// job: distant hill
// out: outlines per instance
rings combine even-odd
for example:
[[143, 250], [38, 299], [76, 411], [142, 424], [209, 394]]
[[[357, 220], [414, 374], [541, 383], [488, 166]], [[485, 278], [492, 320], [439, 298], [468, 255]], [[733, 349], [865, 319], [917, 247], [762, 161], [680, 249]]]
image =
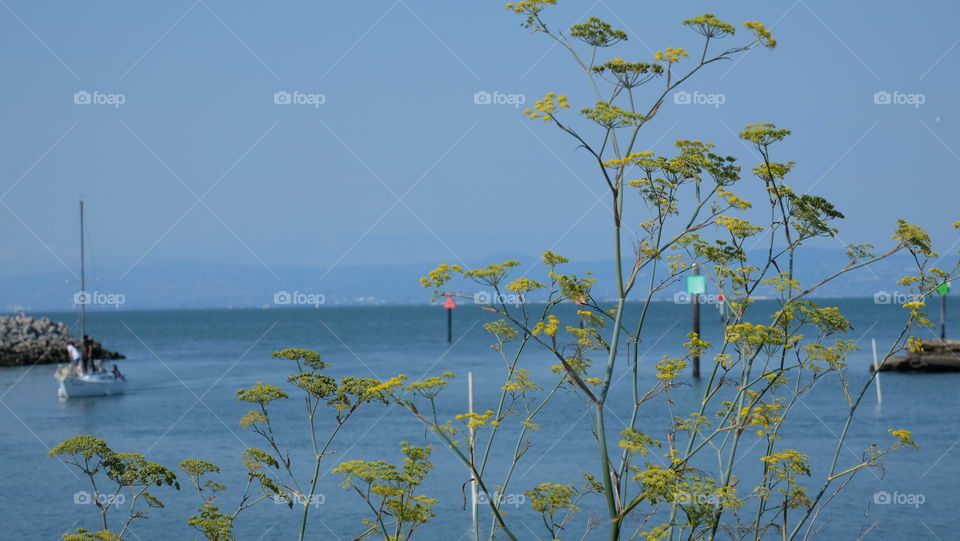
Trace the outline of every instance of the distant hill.
[[[263, 267], [252, 265], [222, 265], [206, 263], [184, 263], [173, 265], [142, 266], [121, 280], [123, 269], [107, 268], [88, 273], [88, 308], [93, 309], [110, 309], [282, 307], [291, 304], [357, 305], [370, 304], [421, 304], [430, 302], [430, 292], [419, 285], [419, 278], [437, 264], [341, 266], [328, 271], [322, 268], [273, 268], [279, 279]], [[10, 312], [21, 310], [70, 310], [74, 308], [74, 295], [80, 287], [77, 281], [66, 272], [49, 272], [37, 274], [11, 276], [0, 281], [0, 310]], [[886, 291], [893, 297], [903, 290], [894, 282], [912, 271], [909, 257], [899, 255], [868, 269], [859, 269], [819, 289], [817, 297], [868, 297]], [[842, 250], [807, 248], [798, 268], [797, 277], [803, 285], [810, 285], [846, 265], [846, 256]], [[581, 275], [590, 270], [598, 280], [594, 293], [601, 299], [614, 298], [612, 261], [570, 262], [564, 271]], [[467, 263], [476, 266], [509, 258], [520, 259], [524, 264], [515, 271], [517, 277], [525, 272], [538, 257], [501, 256]], [[527, 276], [542, 280], [544, 269], [541, 265], [534, 265]], [[657, 299], [669, 299], [682, 287], [678, 285], [658, 294]], [[477, 286], [463, 293], [478, 294], [490, 293]], [[645, 284], [650, 275], [646, 273], [640, 277], [640, 284]]]

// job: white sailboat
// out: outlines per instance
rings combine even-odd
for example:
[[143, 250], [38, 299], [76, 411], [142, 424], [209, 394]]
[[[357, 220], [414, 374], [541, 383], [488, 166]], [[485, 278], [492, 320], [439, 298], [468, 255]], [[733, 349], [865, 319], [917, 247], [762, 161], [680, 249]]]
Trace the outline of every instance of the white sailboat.
[[127, 384], [124, 379], [117, 379], [112, 373], [105, 371], [91, 372], [78, 375], [70, 365], [63, 365], [58, 368], [56, 376], [59, 382], [58, 397], [63, 398], [77, 398], [107, 396], [121, 394], [125, 392]]
[[[91, 372], [80, 372], [69, 363], [59, 365], [54, 377], [59, 382], [58, 395], [61, 399], [72, 398], [105, 396], [121, 394], [125, 392], [127, 385], [125, 378], [116, 376], [111, 372], [104, 371], [97, 360], [90, 359]], [[84, 210], [83, 201], [80, 201], [81, 267], [81, 292], [86, 292], [85, 282], [84, 225]], [[80, 302], [80, 321], [81, 337], [86, 336], [85, 321], [85, 302]], [[82, 355], [87, 355], [86, 349], [81, 343]], [[79, 370], [83, 367], [82, 362]]]

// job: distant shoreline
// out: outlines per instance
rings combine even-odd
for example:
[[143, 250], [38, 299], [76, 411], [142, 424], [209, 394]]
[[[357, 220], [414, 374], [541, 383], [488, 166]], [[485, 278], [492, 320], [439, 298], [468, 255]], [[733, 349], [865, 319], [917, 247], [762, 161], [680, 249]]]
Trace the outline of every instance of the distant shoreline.
[[[439, 307], [442, 301], [437, 303], [423, 302], [346, 303], [327, 303], [316, 306], [204, 306], [170, 307], [149, 307], [87, 308], [87, 313], [126, 313], [172, 311], [230, 311], [234, 310], [297, 311], [337, 308], [379, 308], [402, 307]], [[28, 314], [68, 314], [77, 315], [74, 311], [58, 308], [25, 308], [21, 309]], [[841, 301], [874, 300], [869, 296], [820, 296], [810, 295], [809, 298], [820, 301], [843, 300]], [[480, 307], [466, 299], [457, 299], [458, 308]], [[673, 299], [669, 297], [651, 299], [653, 303], [674, 304]], [[753, 296], [752, 300], [756, 302], [775, 301], [774, 297]], [[0, 316], [15, 316], [17, 311], [0, 311]], [[545, 302], [539, 301], [528, 301], [526, 305], [542, 306]], [[600, 303], [614, 303], [617, 299], [600, 299]], [[639, 304], [645, 302], [641, 300], [628, 300], [627, 304]], [[894, 305], [891, 303], [884, 303], [877, 306]]]

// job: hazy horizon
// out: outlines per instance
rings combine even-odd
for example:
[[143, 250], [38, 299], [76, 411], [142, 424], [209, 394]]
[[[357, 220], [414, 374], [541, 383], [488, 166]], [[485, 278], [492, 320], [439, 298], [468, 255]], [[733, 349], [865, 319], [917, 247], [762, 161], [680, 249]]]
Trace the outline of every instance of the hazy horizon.
[[[592, 104], [585, 82], [564, 50], [521, 30], [499, 3], [470, 9], [397, 1], [328, 5], [295, 2], [282, 9], [190, 1], [133, 7], [125, 4], [64, 5], [54, 12], [22, 0], [6, 3], [1, 40], [19, 54], [4, 56], [3, 67], [17, 84], [0, 89], [0, 108], [12, 129], [3, 134], [0, 173], [0, 220], [6, 247], [0, 254], [6, 276], [55, 271], [70, 279], [78, 267], [77, 200], [87, 201], [88, 264], [121, 269], [125, 281], [148, 275], [155, 265], [209, 263], [256, 265], [273, 281], [283, 281], [279, 268], [475, 260], [498, 252], [534, 254], [548, 248], [583, 260], [608, 254], [608, 202], [594, 164], [563, 135], [519, 113], [550, 90], [567, 93], [575, 109]], [[757, 202], [760, 184], [748, 174], [757, 156], [735, 136], [746, 123], [773, 122], [794, 132], [776, 151], [776, 159], [798, 163], [786, 182], [797, 190], [825, 196], [847, 215], [838, 238], [813, 244], [828, 248], [868, 241], [883, 250], [899, 216], [928, 228], [941, 254], [955, 252], [953, 184], [942, 173], [955, 168], [960, 140], [953, 89], [957, 55], [950, 25], [960, 6], [946, 2], [931, 3], [943, 15], [932, 19], [924, 9], [889, 11], [800, 0], [779, 5], [756, 1], [721, 8], [708, 2], [640, 7], [620, 0], [557, 7], [556, 20], [603, 16], [631, 36], [608, 53], [642, 61], [664, 46], [695, 45], [697, 36], [678, 22], [707, 10], [738, 24], [746, 18], [764, 20], [779, 39], [776, 51], [759, 49], [709, 68], [684, 87], [692, 104], [674, 96], [641, 132], [640, 147], [669, 153], [674, 139], [712, 140], [720, 153], [738, 156], [743, 170], [740, 192]], [[475, 103], [475, 94], [486, 92], [500, 101], [517, 103]], [[877, 93], [889, 92], [893, 103], [875, 103]], [[642, 216], [631, 215], [625, 223], [632, 229]]]

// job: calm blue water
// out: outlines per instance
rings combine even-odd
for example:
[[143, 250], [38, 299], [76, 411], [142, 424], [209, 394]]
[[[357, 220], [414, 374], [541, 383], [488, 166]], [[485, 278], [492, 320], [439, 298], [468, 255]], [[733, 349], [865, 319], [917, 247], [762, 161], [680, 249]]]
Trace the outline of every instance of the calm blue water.
[[[330, 374], [385, 378], [402, 372], [413, 378], [451, 370], [460, 376], [441, 397], [448, 414], [466, 411], [466, 371], [475, 373], [477, 410], [495, 409], [504, 369], [481, 325], [491, 315], [465, 306], [455, 311], [455, 347], [445, 344], [445, 316], [440, 308], [423, 306], [265, 310], [98, 312], [89, 317], [89, 333], [129, 358], [119, 363], [131, 380], [131, 393], [120, 397], [58, 401], [52, 366], [0, 369], [0, 475], [0, 521], [5, 539], [51, 539], [74, 527], [97, 528], [95, 507], [74, 503], [74, 492], [90, 489], [68, 467], [45, 455], [50, 447], [80, 432], [104, 438], [115, 451], [136, 451], [173, 469], [186, 457], [204, 458], [222, 466], [220, 481], [232, 489], [217, 500], [223, 510], [235, 508], [246, 475], [238, 457], [245, 448], [264, 444], [236, 423], [247, 409], [235, 399], [235, 390], [261, 381], [282, 386], [293, 369], [289, 362], [269, 359], [270, 352], [290, 346], [317, 349], [332, 366]], [[960, 420], [960, 374], [917, 375], [883, 374], [883, 405], [870, 389], [841, 457], [841, 467], [857, 464], [859, 453], [871, 443], [888, 444], [887, 428], [910, 428], [922, 450], [903, 450], [889, 457], [885, 470], [863, 470], [820, 517], [821, 539], [854, 539], [862, 529], [877, 523], [866, 539], [899, 539], [918, 534], [924, 539], [953, 539], [957, 524], [954, 487], [960, 476]], [[438, 517], [420, 529], [415, 538], [427, 540], [466, 539], [470, 510], [464, 511], [461, 487], [468, 477], [453, 456], [402, 409], [370, 405], [340, 432], [323, 472], [345, 459], [385, 459], [399, 463], [398, 441], [433, 445], [435, 467], [421, 491], [439, 499]], [[590, 417], [577, 397], [562, 393], [542, 412], [532, 446], [518, 466], [508, 493], [521, 493], [544, 480], [577, 483], [581, 469], [598, 469]], [[822, 382], [795, 409], [793, 422], [780, 447], [794, 447], [812, 456], [815, 478], [822, 476], [847, 410], [833, 378]], [[850, 358], [850, 377], [856, 390], [868, 375], [870, 338], [876, 338], [883, 352], [900, 328], [901, 309], [865, 300], [833, 300], [856, 325], [851, 335], [863, 349]], [[330, 473], [319, 482], [324, 502], [311, 512], [310, 539], [349, 539], [363, 531], [360, 499], [337, 486], [339, 477]], [[688, 330], [689, 306], [658, 303], [640, 346], [642, 381], [647, 386], [654, 380], [652, 366], [664, 353], [678, 352]], [[168, 504], [134, 524], [135, 539], [192, 539], [196, 534], [185, 522], [201, 500], [194, 494], [160, 490], [155, 494]], [[267, 501], [239, 516], [238, 539], [290, 539], [300, 522], [296, 511]], [[299, 400], [275, 407], [279, 439], [290, 450], [301, 478], [308, 477], [308, 436]], [[623, 379], [613, 390], [612, 412], [607, 419], [611, 435], [619, 430], [629, 413], [629, 379]], [[664, 426], [669, 415], [662, 396], [642, 406], [639, 427], [660, 440], [665, 436], [647, 427]], [[527, 505], [506, 508], [522, 540], [546, 535]], [[689, 414], [702, 383], [691, 381], [673, 393], [675, 414]], [[532, 349], [522, 362], [545, 385], [553, 380], [547, 369], [555, 362]], [[923, 505], [874, 504], [874, 494], [881, 490], [898, 495], [923, 494]], [[580, 521], [569, 528], [571, 538], [580, 538], [588, 511], [602, 511], [600, 499], [584, 500]], [[493, 461], [512, 452], [514, 440], [507, 428], [500, 434]], [[762, 455], [753, 435], [744, 439], [742, 460], [747, 464]], [[721, 328], [709, 310], [704, 319], [704, 338], [715, 341]], [[493, 467], [490, 484], [500, 484], [504, 469]], [[74, 314], [43, 314], [56, 319], [73, 322]], [[750, 478], [741, 479], [740, 494], [749, 493]], [[328, 416], [320, 426], [332, 426]]]

